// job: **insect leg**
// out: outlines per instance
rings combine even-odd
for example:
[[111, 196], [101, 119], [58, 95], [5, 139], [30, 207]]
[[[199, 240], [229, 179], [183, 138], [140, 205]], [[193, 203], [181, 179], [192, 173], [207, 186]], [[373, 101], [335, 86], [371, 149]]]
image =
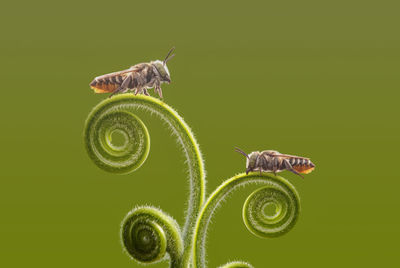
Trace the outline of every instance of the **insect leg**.
[[160, 98], [163, 99], [163, 96], [161, 87], [159, 85], [158, 91]]
[[262, 175], [262, 171], [266, 171], [269, 170], [268, 167], [268, 160], [263, 156], [265, 155], [258, 155], [257, 159], [256, 160], [256, 167], [258, 167], [260, 172], [260, 175]]
[[260, 176], [262, 175], [262, 162], [261, 164], [262, 159], [259, 154], [256, 159], [255, 167], [257, 168], [258, 166], [259, 170]]
[[143, 90], [143, 94], [147, 96], [151, 96], [150, 95], [147, 90], [146, 88], [144, 89]]
[[279, 159], [276, 157], [274, 157], [273, 162], [273, 172], [276, 177], [276, 171], [277, 171], [279, 167], [278, 168], [279, 164]]
[[163, 99], [163, 97], [161, 87], [159, 82], [156, 82], [155, 85], [155, 91], [157, 92], [161, 99]]
[[248, 174], [251, 170], [252, 169], [248, 168], [246, 170], [246, 175], [248, 175]]
[[123, 90], [122, 86], [121, 86], [118, 88], [113, 92], [109, 95], [109, 99], [110, 98], [114, 95], [122, 92]]
[[284, 161], [285, 168], [290, 171], [297, 175], [298, 175], [303, 178], [305, 178], [302, 175], [295, 170], [294, 170], [292, 166], [287, 159], [282, 160]]
[[110, 94], [109, 98], [116, 94], [120, 93], [126, 90], [128, 87], [131, 81], [132, 77], [130, 76], [131, 75], [127, 76], [119, 87], [111, 94]]

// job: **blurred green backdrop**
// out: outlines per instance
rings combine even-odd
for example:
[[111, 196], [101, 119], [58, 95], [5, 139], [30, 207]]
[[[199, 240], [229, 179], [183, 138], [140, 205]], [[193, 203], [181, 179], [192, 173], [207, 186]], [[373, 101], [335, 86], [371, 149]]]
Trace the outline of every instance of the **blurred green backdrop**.
[[[268, 149], [311, 157], [318, 168], [303, 180], [287, 171], [282, 174], [295, 185], [302, 199], [302, 213], [294, 229], [282, 238], [265, 240], [253, 236], [245, 228], [241, 218], [241, 207], [251, 188], [238, 192], [218, 211], [209, 232], [208, 249], [209, 266], [214, 267], [236, 259], [248, 261], [257, 267], [373, 267], [379, 265], [394, 267], [398, 261], [400, 231], [398, 154], [399, 148], [399, 76], [400, 50], [398, 1], [222, 1], [38, 1], [3, 2], [0, 17], [1, 28], [0, 43], [2, 95], [1, 114], [0, 267], [141, 267], [123, 254], [119, 240], [119, 225], [126, 213], [135, 205], [148, 204], [159, 206], [182, 223], [188, 186], [185, 180], [183, 158], [165, 127], [156, 118], [141, 116], [149, 128], [152, 141], [150, 156], [142, 168], [133, 174], [121, 176], [105, 173], [92, 163], [84, 150], [82, 134], [85, 119], [92, 107], [107, 96], [94, 94], [88, 85], [95, 76], [123, 69], [140, 62], [163, 58], [171, 46], [176, 46], [176, 56], [169, 64], [173, 83], [163, 87], [166, 102], [178, 111], [195, 132], [205, 158], [208, 175], [208, 193], [229, 177], [244, 170], [245, 159], [232, 150], [237, 145], [247, 152]], [[167, 267], [165, 262], [152, 267]]]

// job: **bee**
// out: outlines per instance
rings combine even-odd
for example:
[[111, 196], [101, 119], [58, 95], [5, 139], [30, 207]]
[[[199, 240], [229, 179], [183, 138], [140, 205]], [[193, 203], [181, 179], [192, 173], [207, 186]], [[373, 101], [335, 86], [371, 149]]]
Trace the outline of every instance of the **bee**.
[[127, 92], [129, 90], [134, 90], [135, 95], [142, 94], [149, 96], [148, 89], [153, 88], [162, 99], [163, 97], [161, 87], [161, 83], [165, 82], [169, 84], [171, 81], [170, 74], [166, 64], [171, 59], [175, 56], [175, 54], [171, 55], [174, 49], [174, 46], [168, 53], [163, 61], [158, 60], [147, 63], [140, 63], [133, 66], [128, 69], [121, 71], [103, 75], [97, 77], [90, 83], [90, 87], [94, 90], [95, 93], [112, 93], [109, 97], [113, 96], [115, 94]]
[[253, 171], [259, 171], [261, 176], [263, 171], [266, 172], [273, 172], [275, 176], [276, 173], [284, 170], [288, 170], [301, 177], [304, 178], [301, 174], [307, 174], [313, 171], [316, 166], [311, 162], [309, 158], [291, 155], [282, 154], [277, 151], [271, 150], [267, 150], [260, 152], [259, 151], [253, 152], [248, 155], [238, 148], [235, 148], [235, 151], [243, 155], [247, 158], [246, 167], [246, 174]]

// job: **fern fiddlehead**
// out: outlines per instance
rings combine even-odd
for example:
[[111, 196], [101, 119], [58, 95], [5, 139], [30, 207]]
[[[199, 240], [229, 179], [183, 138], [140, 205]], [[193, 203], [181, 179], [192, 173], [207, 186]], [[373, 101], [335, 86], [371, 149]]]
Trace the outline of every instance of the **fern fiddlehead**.
[[[142, 263], [156, 262], [166, 258], [168, 252], [171, 267], [206, 267], [205, 254], [205, 244], [208, 224], [216, 209], [225, 198], [236, 189], [247, 184], [260, 184], [264, 186], [252, 193], [245, 202], [243, 209], [243, 218], [246, 226], [250, 232], [261, 237], [276, 237], [289, 231], [295, 224], [300, 211], [300, 204], [298, 195], [294, 187], [282, 177], [278, 177], [267, 174], [259, 175], [252, 172], [248, 175], [240, 174], [227, 180], [219, 187], [205, 201], [205, 174], [203, 160], [197, 143], [192, 132], [183, 120], [172, 108], [155, 98], [140, 95], [122, 94], [101, 102], [90, 113], [86, 121], [84, 137], [86, 149], [90, 157], [99, 168], [114, 173], [129, 173], [140, 167], [145, 161], [149, 153], [150, 141], [148, 130], [141, 120], [135, 115], [138, 110], [146, 111], [156, 115], [167, 124], [183, 149], [186, 158], [190, 187], [189, 199], [185, 222], [182, 232], [174, 219], [157, 208], [147, 206], [134, 208], [124, 219], [121, 228], [121, 239], [126, 252], [134, 259]], [[225, 264], [220, 268], [253, 268], [249, 263], [238, 261]], [[120, 146], [113, 145], [112, 134], [118, 131], [125, 138], [125, 142]], [[275, 206], [275, 213], [271, 215], [265, 215], [264, 208], [271, 203]]]
[[[85, 143], [88, 154], [98, 167], [107, 171], [115, 173], [128, 173], [134, 171], [142, 165], [148, 156], [150, 144], [150, 140], [148, 131], [146, 127], [140, 119], [130, 112], [116, 109], [104, 110], [97, 106], [87, 120], [85, 132]], [[112, 145], [112, 135], [117, 132], [122, 134], [125, 140], [123, 145], [119, 146]]]
[[[235, 176], [227, 180], [218, 187], [207, 199], [198, 217], [194, 233], [192, 250], [193, 262], [193, 267], [206, 267], [205, 254], [205, 246], [207, 230], [208, 225], [216, 209], [227, 196], [240, 187], [249, 184], [263, 184], [264, 186], [251, 194], [246, 201], [243, 208], [243, 215], [245, 224], [249, 231], [261, 237], [273, 237], [281, 235], [289, 231], [295, 224], [300, 211], [300, 200], [296, 190], [290, 183], [281, 177], [268, 174], [259, 175], [258, 173], [250, 173], [249, 175], [241, 174]], [[275, 204], [277, 208], [276, 213], [271, 216], [264, 214], [264, 207], [271, 203]], [[245, 263], [239, 262], [237, 263], [229, 263], [221, 267], [247, 267]]]
[[[142, 95], [135, 96], [131, 94], [121, 94], [109, 99], [104, 100], [93, 109], [86, 120], [84, 136], [85, 144], [88, 153], [90, 157], [97, 166], [107, 171], [115, 173], [127, 173], [133, 171], [141, 166], [146, 159], [149, 151], [150, 143], [150, 138], [147, 129], [143, 123], [135, 114], [139, 110], [145, 111], [154, 114], [158, 117], [169, 127], [181, 146], [185, 154], [188, 171], [190, 192], [185, 224], [183, 228], [181, 238], [185, 244], [189, 245], [192, 239], [193, 231], [197, 216], [205, 197], [205, 174], [203, 160], [197, 143], [190, 129], [180, 116], [170, 107], [161, 101], [155, 98]], [[112, 145], [112, 132], [119, 131], [126, 139], [125, 143], [120, 147]], [[185, 246], [185, 255], [190, 255], [190, 248]], [[127, 250], [133, 258], [134, 257], [129, 250]], [[172, 230], [174, 226], [169, 226]], [[125, 237], [121, 237], [124, 242]], [[127, 216], [126, 220], [131, 219]], [[126, 237], [128, 240], [132, 238]]]
[[171, 267], [180, 267], [183, 250], [183, 243], [178, 224], [176, 222], [173, 218], [160, 210], [152, 207], [138, 207], [129, 212], [123, 221], [121, 229], [121, 240], [127, 253], [134, 259], [143, 263], [154, 263], [161, 260], [165, 257], [165, 253], [168, 252], [171, 262]]

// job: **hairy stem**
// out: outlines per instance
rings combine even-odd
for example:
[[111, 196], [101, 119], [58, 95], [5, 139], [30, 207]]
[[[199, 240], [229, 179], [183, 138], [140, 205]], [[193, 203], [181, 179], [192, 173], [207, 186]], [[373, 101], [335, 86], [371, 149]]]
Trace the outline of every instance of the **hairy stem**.
[[154, 263], [163, 260], [165, 257], [165, 253], [168, 252], [170, 257], [170, 267], [177, 268], [181, 265], [183, 250], [183, 243], [178, 225], [174, 219], [160, 210], [153, 207], [146, 206], [133, 209], [124, 219], [121, 229], [121, 240], [127, 253], [135, 260], [142, 263]]
[[232, 262], [231, 262], [219, 267], [220, 268], [252, 268], [254, 267], [250, 264], [245, 262], [239, 261], [234, 261]]
[[[143, 122], [135, 115], [137, 111], [144, 111], [156, 115], [171, 129], [173, 134], [182, 148], [186, 159], [190, 188], [188, 207], [182, 234], [178, 225], [174, 219], [159, 209], [149, 206], [138, 207], [129, 212], [123, 221], [121, 228], [121, 238], [125, 251], [134, 259], [142, 263], [151, 263], [163, 260], [169, 255], [170, 259], [170, 266], [174, 268], [187, 268], [206, 267], [205, 245], [208, 225], [216, 209], [226, 197], [236, 189], [247, 184], [262, 184], [263, 186], [251, 194], [247, 199], [243, 207], [243, 219], [246, 226], [251, 233], [260, 237], [277, 237], [289, 231], [296, 223], [300, 210], [300, 202], [299, 197], [294, 187], [282, 177], [266, 174], [252, 173], [248, 175], [242, 174], [237, 175], [227, 180], [220, 186], [205, 200], [205, 176], [204, 165], [198, 145], [192, 132], [180, 116], [169, 106], [157, 99], [141, 95], [122, 94], [103, 101], [92, 110], [87, 119], [85, 127], [85, 146], [90, 157], [98, 167], [109, 172], [124, 174], [134, 171], [144, 163], [149, 153], [150, 147], [150, 139], [148, 131]], [[234, 261], [221, 266], [221, 268], [253, 268], [250, 264], [240, 261]], [[113, 133], [119, 133], [126, 139], [122, 145], [114, 145], [112, 139]], [[271, 205], [275, 208], [271, 216], [265, 212], [265, 208]]]
[[[203, 160], [197, 143], [191, 130], [181, 117], [170, 107], [161, 101], [155, 98], [142, 95], [135, 96], [131, 94], [121, 94], [109, 99], [104, 100], [93, 109], [86, 120], [85, 131], [85, 143], [88, 154], [97, 166], [107, 171], [115, 173], [129, 173], [140, 167], [146, 159], [149, 152], [150, 140], [147, 129], [143, 123], [134, 113], [141, 110], [157, 115], [169, 127], [183, 149], [188, 169], [189, 183], [190, 192], [188, 205], [182, 237], [185, 245], [185, 251], [184, 255], [187, 263], [190, 258], [191, 244], [193, 232], [197, 217], [205, 198], [205, 174]], [[112, 134], [116, 131], [120, 132], [128, 140], [121, 146], [116, 146], [112, 144]]]
[[[251, 232], [259, 236], [266, 237], [275, 237], [283, 234], [289, 231], [296, 223], [300, 210], [300, 202], [299, 197], [294, 187], [287, 181], [281, 177], [268, 174], [259, 175], [258, 173], [252, 173], [248, 175], [242, 173], [227, 180], [214, 191], [209, 197], [202, 208], [196, 223], [193, 240], [192, 254], [193, 262], [193, 267], [206, 267], [205, 254], [205, 245], [208, 225], [216, 209], [226, 197], [236, 189], [247, 184], [263, 184], [264, 186], [251, 194], [244, 205], [243, 211], [244, 220], [247, 227]], [[273, 202], [277, 207], [275, 215], [266, 215], [264, 211], [265, 206]], [[248, 263], [236, 262], [228, 264], [222, 267], [251, 267]]]

